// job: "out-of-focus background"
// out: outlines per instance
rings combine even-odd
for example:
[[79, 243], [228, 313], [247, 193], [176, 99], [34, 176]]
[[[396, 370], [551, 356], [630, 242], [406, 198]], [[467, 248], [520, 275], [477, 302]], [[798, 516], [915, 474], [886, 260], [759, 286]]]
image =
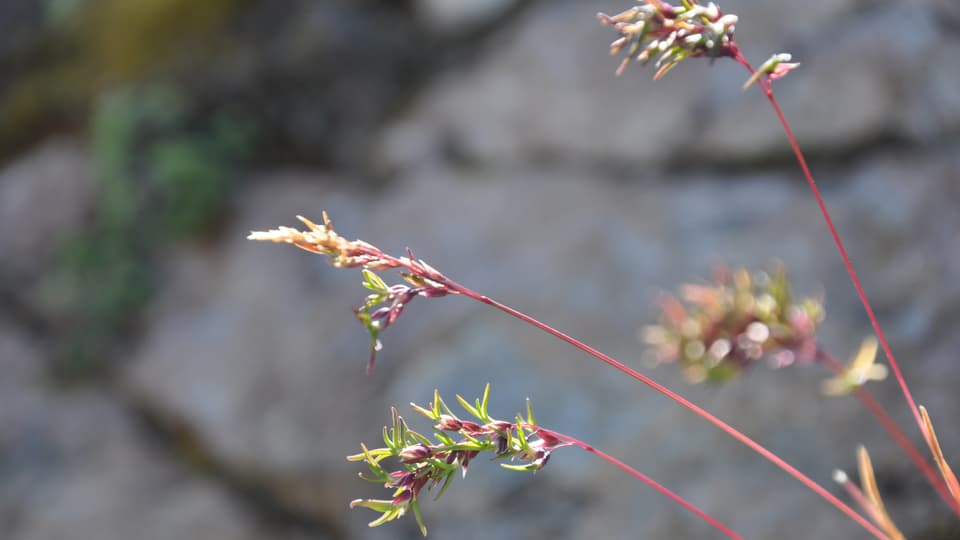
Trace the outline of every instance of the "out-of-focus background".
[[[416, 302], [386, 334], [375, 374], [364, 376], [367, 338], [349, 310], [364, 297], [358, 273], [330, 269], [321, 258], [287, 247], [247, 242], [245, 234], [329, 211], [342, 232], [396, 252], [408, 246], [451, 277], [569, 331], [634, 366], [642, 366], [637, 329], [654, 319], [650, 304], [660, 290], [707, 276], [717, 260], [759, 269], [775, 258], [786, 262], [800, 294], [825, 294], [828, 313], [820, 341], [840, 358], [853, 354], [869, 326], [772, 113], [758, 92], [739, 90], [746, 74], [731, 62], [687, 61], [657, 84], [640, 68], [615, 79], [607, 45], [614, 37], [593, 18], [596, 11], [618, 12], [632, 4], [616, 0], [2, 0], [0, 9], [0, 538], [12, 540], [416, 538], [413, 520], [368, 530], [373, 512], [346, 510], [349, 499], [384, 494], [355, 478], [360, 468], [342, 457], [377, 439], [390, 405], [429, 401], [434, 388], [470, 396], [493, 382], [494, 413], [509, 418], [530, 396], [542, 424], [592, 442], [678, 491], [748, 538], [862, 538], [865, 533], [785, 475], [665, 398], [498, 312], [455, 298]], [[740, 15], [738, 38], [751, 62], [787, 50], [804, 64], [776, 87], [918, 400], [931, 410], [947, 454], [960, 464], [960, 280], [960, 8], [952, 0], [737, 1], [721, 6]], [[541, 474], [525, 475], [480, 462], [439, 501], [422, 505], [432, 538], [713, 538], [716, 532], [654, 492], [588, 455], [559, 451]], [[821, 369], [757, 370], [725, 386], [686, 386], [676, 370], [664, 365], [648, 373], [716, 412], [826, 485], [834, 467], [853, 471], [856, 444], [868, 445], [889, 510], [910, 538], [959, 538], [960, 528], [894, 445], [852, 398], [823, 399], [818, 393]], [[872, 387], [915, 440], [920, 440], [893, 382]]]

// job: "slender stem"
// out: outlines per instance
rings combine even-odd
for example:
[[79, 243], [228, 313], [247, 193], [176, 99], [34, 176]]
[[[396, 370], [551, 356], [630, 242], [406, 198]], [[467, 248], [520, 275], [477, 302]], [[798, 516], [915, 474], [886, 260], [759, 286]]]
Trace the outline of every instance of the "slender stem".
[[838, 471], [842, 474], [843, 480], [841, 484], [850, 497], [877, 523], [882, 523], [882, 517], [878, 512], [876, 507], [866, 496], [860, 488], [849, 479], [845, 473]]
[[[894, 374], [911, 411], [922, 433], [924, 427], [923, 421], [907, 384], [874, 312], [832, 219], [797, 141], [773, 93], [772, 87], [769, 81], [762, 78], [757, 83], [770, 103], [785, 133], [797, 161], [812, 192], [849, 276]], [[756, 72], [736, 48], [733, 59], [744, 66], [751, 74]]]
[[[848, 274], [852, 282], [905, 399], [921, 432], [924, 433], [924, 424], [918, 408], [881, 327], [825, 203], [804, 156], [786, 118], [775, 97], [769, 80], [761, 78], [758, 82], [758, 86], [770, 103], [782, 127], [801, 170], [814, 197]], [[951, 497], [945, 485], [906, 437], [886, 413], [866, 391], [859, 393], [862, 388], [856, 393], [866, 408], [877, 417], [897, 443], [901, 446], [956, 515], [960, 518], [960, 503]], [[735, 46], [733, 58], [753, 75], [755, 70]]]
[[[944, 481], [933, 469], [917, 448], [901, 430], [883, 407], [862, 384], [854, 389], [854, 393], [863, 405], [878, 421], [914, 463], [934, 488], [951, 508], [960, 517], [960, 504], [952, 498]], [[823, 349], [817, 349], [817, 359], [836, 374], [841, 375], [845, 370], [844, 366], [835, 358]]]
[[[878, 539], [888, 539], [883, 532], [854, 510], [813, 480], [772, 452], [709, 412], [650, 378], [627, 366], [621, 362], [550, 326], [536, 319], [465, 287], [447, 278], [440, 278], [443, 284], [452, 291], [496, 308], [541, 330], [579, 349], [637, 380], [678, 403], [706, 420], [786, 472], [860, 525]], [[438, 279], [438, 275], [430, 279]]]
[[575, 438], [563, 434], [537, 427], [538, 431], [543, 431], [571, 445], [593, 454], [613, 465], [628, 474], [640, 480], [669, 498], [674, 502], [682, 506], [702, 519], [732, 539], [742, 540], [742, 537], [720, 522], [679, 495], [647, 476], [614, 457], [587, 444]]

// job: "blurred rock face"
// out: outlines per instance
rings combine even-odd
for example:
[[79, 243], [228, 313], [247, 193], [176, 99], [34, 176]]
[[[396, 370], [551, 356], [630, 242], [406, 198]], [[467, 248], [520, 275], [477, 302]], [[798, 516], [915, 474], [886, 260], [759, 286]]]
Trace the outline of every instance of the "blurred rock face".
[[50, 0], [45, 13], [23, 9], [16, 20], [31, 31], [18, 40], [0, 41], [0, 65], [7, 64], [7, 74], [0, 78], [0, 157], [5, 157], [57, 129], [83, 118], [94, 96], [123, 86], [167, 84], [190, 96], [200, 110], [225, 109], [238, 112], [261, 132], [257, 158], [358, 166], [357, 146], [365, 146], [366, 137], [426, 73], [429, 33], [421, 32], [411, 10], [396, 2], [352, 1], [317, 2], [300, 0], [260, 1], [220, 0], [201, 2], [178, 0], [92, 0], [77, 2]]
[[45, 267], [50, 265], [52, 256], [56, 250], [56, 240], [82, 227], [92, 208], [94, 198], [89, 159], [83, 147], [69, 140], [61, 139], [48, 141], [20, 160], [13, 163], [0, 174], [0, 231], [0, 249], [4, 254], [4, 262], [0, 267], [4, 280], [25, 280], [42, 272]]
[[[371, 515], [345, 509], [350, 498], [384, 495], [355, 478], [358, 468], [342, 459], [363, 441], [375, 445], [391, 405], [429, 401], [434, 388], [471, 397], [492, 382], [495, 416], [510, 417], [531, 397], [541, 423], [600, 447], [666, 484], [750, 538], [847, 538], [858, 529], [800, 486], [680, 408], [562, 344], [463, 298], [418, 300], [387, 333], [374, 376], [363, 376], [367, 339], [349, 310], [363, 300], [359, 274], [329, 268], [321, 258], [291, 248], [247, 242], [244, 235], [329, 211], [341, 233], [399, 254], [406, 246], [453, 278], [536, 316], [639, 368], [642, 350], [635, 331], [651, 320], [656, 291], [707, 276], [717, 260], [759, 269], [775, 258], [787, 264], [799, 295], [825, 292], [827, 317], [819, 338], [839, 358], [850, 356], [870, 330], [812, 199], [792, 163], [778, 126], [760, 96], [739, 91], [745, 75], [733, 65], [686, 63], [655, 84], [639, 68], [614, 79], [608, 31], [594, 22], [592, 13], [629, 7], [595, 1], [537, 3], [465, 63], [438, 75], [382, 130], [356, 103], [388, 108], [381, 96], [409, 66], [404, 40], [423, 24], [377, 2], [290, 3], [284, 8], [254, 2], [237, 24], [285, 20], [294, 30], [270, 33], [270, 46], [251, 45], [245, 62], [211, 68], [211, 78], [247, 96], [248, 82], [265, 72], [278, 100], [269, 113], [298, 125], [286, 137], [318, 152], [350, 152], [394, 174], [386, 187], [364, 193], [351, 168], [292, 172], [271, 167], [248, 175], [214, 235], [164, 246], [156, 260], [157, 289], [122, 355], [114, 385], [68, 392], [44, 383], [42, 367], [57, 336], [21, 319], [30, 312], [43, 321], [44, 305], [18, 286], [4, 286], [0, 330], [0, 538], [131, 538], [144, 523], [159, 537], [232, 538], [416, 538], [412, 522], [367, 529]], [[957, 46], [941, 13], [885, 5], [863, 10], [856, 2], [733, 3], [722, 7], [740, 15], [740, 39], [751, 61], [787, 49], [805, 64], [776, 86], [802, 145], [812, 150], [814, 172], [915, 394], [930, 410], [948, 456], [960, 447], [960, 434], [949, 422], [960, 410], [956, 361], [960, 258], [953, 246], [959, 229], [960, 111], [951, 88], [960, 71], [945, 61]], [[707, 538], [714, 532], [661, 497], [587, 456], [558, 451], [545, 471], [529, 477], [480, 463], [438, 503], [424, 502], [424, 514], [433, 538]], [[649, 373], [717, 413], [826, 485], [834, 468], [852, 469], [857, 443], [870, 448], [889, 510], [909, 537], [948, 538], [958, 530], [902, 455], [852, 399], [822, 399], [816, 391], [826, 373], [812, 368], [758, 369], [725, 386], [687, 386], [668, 365]], [[38, 146], [0, 172], [0, 245], [18, 256], [2, 266], [7, 283], [23, 284], [55, 259], [40, 249], [83, 224], [95, 206], [87, 173], [89, 144], [57, 141]], [[425, 21], [445, 31], [507, 10], [502, 2], [455, 2]], [[872, 389], [905, 427], [910, 417], [890, 381]], [[320, 57], [317, 82], [301, 86], [295, 76]], [[368, 44], [352, 30], [395, 25]], [[347, 57], [315, 55], [312, 43], [330, 43]], [[326, 125], [305, 110], [328, 110], [338, 120]], [[910, 39], [876, 40], [907, 27]], [[422, 1], [416, 13], [440, 8]]]
[[489, 22], [504, 14], [513, 6], [517, 4], [519, 0], [421, 0], [416, 3], [417, 13], [427, 26], [441, 33], [450, 33], [460, 31], [469, 30]]

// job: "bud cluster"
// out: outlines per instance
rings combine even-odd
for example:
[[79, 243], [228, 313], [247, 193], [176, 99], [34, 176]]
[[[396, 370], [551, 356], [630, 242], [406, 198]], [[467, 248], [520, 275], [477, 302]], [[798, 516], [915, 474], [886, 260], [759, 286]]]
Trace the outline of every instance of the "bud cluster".
[[733, 36], [738, 17], [732, 14], [723, 14], [717, 5], [711, 2], [705, 6], [698, 4], [696, 0], [684, 0], [681, 5], [673, 6], [659, 0], [647, 0], [642, 4], [612, 16], [600, 12], [597, 16], [602, 23], [614, 27], [621, 36], [610, 45], [611, 54], [616, 55], [626, 48], [626, 56], [616, 72], [619, 76], [633, 60], [645, 65], [656, 57], [655, 66], [659, 69], [653, 78], [658, 79], [684, 59], [694, 57], [732, 57], [738, 54]]
[[404, 284], [387, 285], [378, 275], [364, 268], [362, 271], [364, 276], [363, 286], [373, 292], [367, 296], [365, 303], [354, 310], [355, 315], [369, 332], [371, 340], [371, 350], [366, 372], [371, 373], [374, 366], [376, 352], [382, 348], [379, 338], [379, 334], [398, 319], [407, 304], [419, 296], [430, 298], [441, 297], [451, 293], [446, 286], [405, 272], [401, 274], [411, 286]]
[[[489, 388], [487, 384], [482, 398], [471, 404], [458, 395], [457, 400], [477, 421], [461, 419], [454, 414], [435, 391], [433, 402], [426, 408], [411, 404], [413, 409], [434, 421], [434, 441], [410, 429], [396, 410], [392, 408], [393, 428], [384, 427], [384, 440], [386, 447], [371, 450], [361, 443], [362, 453], [347, 457], [348, 461], [365, 461], [371, 476], [360, 475], [362, 479], [381, 484], [392, 491], [392, 499], [357, 499], [350, 503], [351, 508], [364, 507], [381, 512], [381, 516], [368, 525], [374, 527], [404, 516], [412, 509], [422, 533], [427, 535], [419, 508], [419, 497], [423, 488], [440, 487], [435, 499], [439, 499], [459, 472], [464, 477], [471, 461], [482, 453], [490, 454], [494, 460], [510, 460], [500, 465], [505, 468], [520, 471], [537, 471], [545, 466], [553, 450], [568, 445], [551, 432], [535, 425], [532, 411], [528, 401], [526, 418], [518, 415], [514, 423], [493, 419], [487, 412]], [[388, 458], [395, 458], [402, 468], [388, 472], [381, 463]]]
[[302, 216], [296, 217], [308, 227], [307, 232], [284, 226], [268, 231], [253, 231], [247, 238], [252, 240], [291, 244], [310, 252], [328, 256], [332, 265], [339, 268], [350, 268], [361, 267], [373, 270], [385, 270], [399, 266], [395, 261], [382, 257], [382, 253], [375, 247], [360, 240], [349, 241], [337, 234], [326, 212], [322, 214], [325, 223], [321, 226]]
[[[382, 348], [378, 335], [397, 320], [407, 304], [418, 296], [432, 298], [445, 296], [452, 293], [445, 276], [424, 261], [416, 259], [409, 249], [406, 257], [395, 257], [362, 240], [349, 241], [337, 234], [328, 215], [324, 211], [322, 227], [301, 215], [296, 217], [309, 228], [305, 231], [283, 226], [272, 230], [251, 232], [247, 239], [290, 244], [310, 252], [327, 256], [334, 267], [343, 268], [361, 268], [364, 276], [364, 287], [374, 292], [367, 296], [364, 304], [353, 311], [370, 334], [371, 350], [367, 365], [367, 373], [373, 372], [376, 352]], [[410, 285], [400, 284], [389, 286], [374, 272], [393, 269], [400, 270], [401, 276]]]
[[760, 359], [766, 358], [776, 367], [784, 367], [797, 361], [812, 362], [817, 358], [816, 328], [824, 317], [822, 301], [808, 298], [799, 303], [793, 303], [789, 281], [783, 268], [778, 267], [769, 273], [762, 272], [752, 276], [743, 268], [730, 273], [724, 268], [718, 270], [713, 285], [685, 285], [680, 288], [680, 299], [666, 294], [660, 300], [660, 323], [643, 329], [642, 338], [651, 347], [648, 354], [655, 363], [678, 363], [687, 379], [693, 382], [729, 380]]

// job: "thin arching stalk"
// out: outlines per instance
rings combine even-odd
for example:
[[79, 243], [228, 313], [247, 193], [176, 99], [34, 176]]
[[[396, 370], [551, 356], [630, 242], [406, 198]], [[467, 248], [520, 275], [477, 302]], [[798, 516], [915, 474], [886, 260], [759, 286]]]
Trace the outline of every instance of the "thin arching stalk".
[[[774, 95], [769, 81], [760, 79], [758, 85], [770, 103], [782, 127], [801, 170], [816, 201], [849, 276], [888, 361], [898, 383], [918, 426], [923, 431], [923, 421], [912, 395], [875, 314], [832, 219], [817, 185], [811, 173], [803, 153]], [[756, 72], [738, 51], [733, 58], [752, 74]]]
[[496, 308], [545, 332], [577, 348], [633, 378], [671, 399], [698, 415], [763, 457], [797, 480], [860, 525], [878, 539], [888, 539], [887, 535], [848, 505], [843, 502], [819, 484], [766, 448], [706, 410], [623, 363], [548, 325], [532, 317], [463, 286], [449, 279], [444, 279], [442, 283], [452, 291]]
[[571, 445], [593, 454], [631, 476], [640, 480], [681, 506], [693, 513], [730, 538], [737, 540], [742, 540], [742, 537], [720, 522], [679, 495], [637, 470], [614, 457], [583, 442], [573, 437], [541, 428], [537, 428]]
[[[919, 469], [928, 481], [955, 512], [960, 512], [960, 507], [950, 494], [949, 489], [943, 480], [933, 469], [929, 462], [922, 455], [919, 450], [909, 439], [890, 416], [885, 409], [863, 385], [857, 387], [852, 391], [862, 405], [870, 412]], [[836, 358], [820, 348], [817, 352], [817, 359], [835, 373], [840, 374], [844, 373], [844, 367]]]
[[[820, 210], [821, 214], [853, 285], [887, 359], [895, 378], [920, 430], [924, 432], [924, 425], [921, 415], [874, 311], [847, 252], [799, 145], [787, 120], [774, 95], [770, 81], [760, 77], [757, 85], [768, 100], [782, 127], [801, 170]], [[886, 429], [908, 454], [931, 484], [958, 517], [960, 517], [960, 504], [950, 496], [946, 486], [923, 459], [919, 459], [915, 448], [909, 443], [905, 445], [903, 440], [895, 434], [900, 429], [890, 430], [896, 424], [885, 422], [881, 416], [877, 416]], [[743, 57], [738, 48], [734, 48], [733, 59], [742, 65], [752, 75], [756, 73], [751, 64]], [[867, 408], [872, 408], [861, 398]]]
[[[569, 344], [641, 382], [692, 411], [783, 470], [849, 517], [877, 538], [886, 539], [886, 535], [869, 521], [824, 488], [778, 456], [706, 410], [621, 362], [534, 318], [457, 283], [422, 261], [417, 260], [408, 249], [408, 257], [398, 258], [383, 252], [374, 246], [362, 241], [348, 241], [335, 232], [329, 219], [324, 213], [324, 225], [318, 225], [304, 218], [299, 218], [311, 229], [306, 232], [284, 227], [270, 231], [250, 233], [249, 239], [288, 243], [311, 252], [330, 256], [334, 265], [342, 267], [362, 267], [367, 281], [364, 286], [376, 292], [368, 297], [368, 303], [358, 311], [358, 316], [371, 332], [373, 351], [380, 347], [376, 336], [398, 318], [407, 302], [418, 296], [433, 297], [458, 294], [496, 308]], [[370, 270], [399, 270], [413, 287], [401, 284], [389, 287]], [[374, 307], [386, 303], [390, 305]]]

